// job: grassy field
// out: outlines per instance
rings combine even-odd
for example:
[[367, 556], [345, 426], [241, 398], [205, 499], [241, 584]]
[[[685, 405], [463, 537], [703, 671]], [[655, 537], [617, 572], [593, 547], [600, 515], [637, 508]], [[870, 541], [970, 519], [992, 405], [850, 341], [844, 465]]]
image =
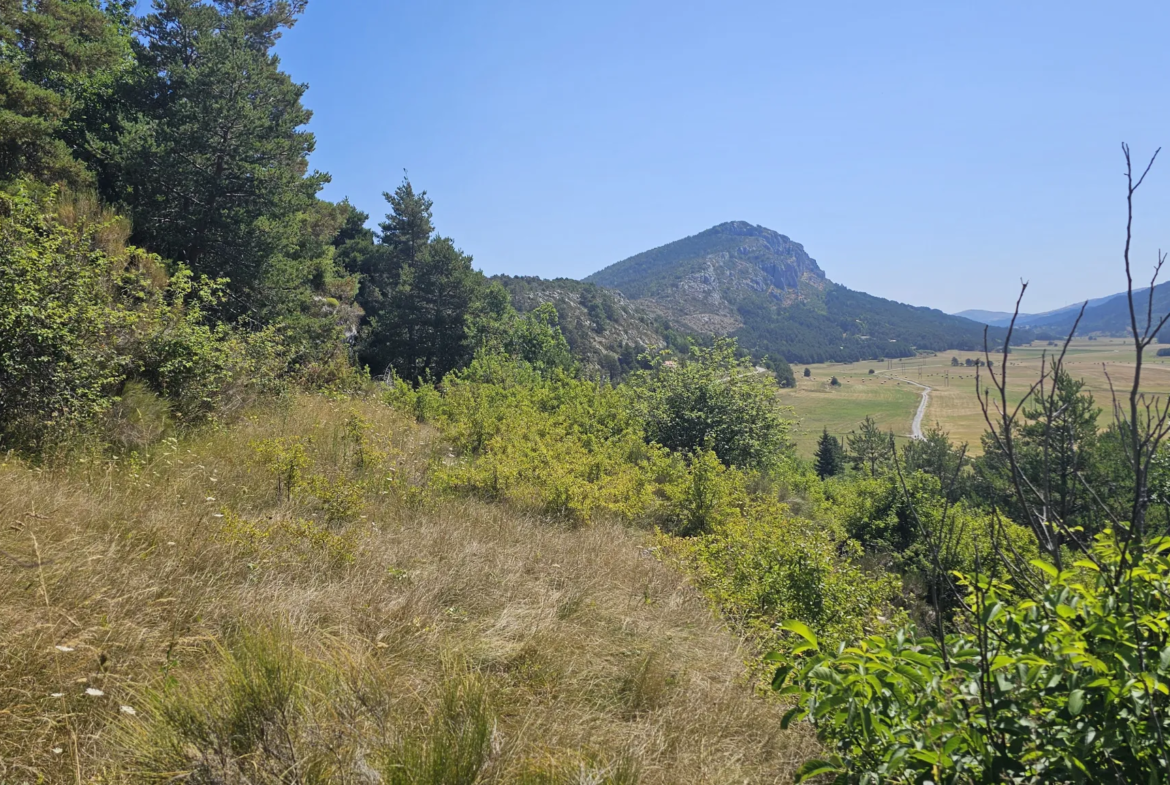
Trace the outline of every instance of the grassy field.
[[[793, 769], [818, 749], [805, 729], [779, 730], [782, 704], [756, 695], [744, 662], [750, 655], [682, 575], [653, 557], [650, 534], [616, 524], [574, 528], [494, 504], [431, 495], [424, 484], [430, 466], [453, 459], [432, 431], [377, 403], [301, 396], [284, 408], [261, 411], [232, 427], [161, 445], [139, 460], [79, 456], [49, 469], [0, 458], [0, 783], [171, 782], [428, 783], [759, 783], [791, 782]], [[281, 485], [290, 465], [302, 476], [296, 494]]]
[[[912, 420], [920, 399], [921, 389], [897, 378], [907, 379], [933, 388], [923, 427], [937, 423], [957, 442], [967, 442], [975, 453], [979, 452], [979, 438], [986, 428], [975, 390], [977, 369], [968, 366], [952, 367], [951, 360], [956, 357], [960, 363], [982, 357], [982, 353], [954, 351], [899, 360], [809, 365], [811, 379], [803, 376], [805, 366], [793, 365], [798, 387], [783, 394], [786, 402], [794, 408], [799, 422], [795, 435], [800, 454], [811, 455], [823, 427], [840, 437], [853, 429], [867, 414], [901, 438], [909, 437]], [[1100, 407], [1108, 409], [1110, 398], [1109, 378], [1121, 395], [1132, 382], [1133, 366], [1132, 344], [1123, 339], [1074, 340], [1066, 358], [1066, 368], [1075, 378], [1082, 379]], [[1017, 401], [1038, 376], [1044, 355], [1059, 351], [1059, 347], [1040, 342], [1014, 348], [1008, 370], [1008, 389]], [[1170, 357], [1155, 357], [1153, 348], [1147, 353], [1143, 389], [1152, 394], [1170, 394]], [[829, 382], [836, 375], [841, 384], [834, 388]]]

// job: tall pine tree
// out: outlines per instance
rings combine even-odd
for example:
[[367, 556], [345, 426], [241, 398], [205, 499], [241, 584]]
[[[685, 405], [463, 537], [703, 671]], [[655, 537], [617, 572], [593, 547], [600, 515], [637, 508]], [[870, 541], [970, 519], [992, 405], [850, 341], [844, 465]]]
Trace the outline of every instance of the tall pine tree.
[[361, 359], [376, 376], [390, 371], [412, 382], [429, 377], [438, 379], [468, 361], [472, 350], [467, 324], [484, 284], [482, 275], [472, 269], [471, 257], [458, 250], [451, 239], [433, 235], [432, 204], [425, 191], [415, 192], [408, 178], [393, 192], [384, 195], [392, 210], [381, 224], [380, 243], [367, 254], [354, 254], [348, 260], [363, 277], [359, 300], [369, 319], [360, 348]]
[[271, 50], [283, 30], [291, 26], [304, 3], [273, 0], [154, 0], [153, 11], [143, 19], [135, 52], [138, 65], [124, 92], [121, 126], [95, 154], [104, 163], [102, 183], [106, 197], [125, 205], [134, 221], [134, 242], [207, 276], [230, 278], [229, 314], [247, 315], [260, 322], [279, 321], [311, 309], [314, 282], [330, 278], [332, 249], [323, 257], [305, 258], [305, 232], [312, 230], [317, 193], [328, 177], [307, 171], [315, 139], [303, 128], [312, 115], [300, 102], [307, 87], [292, 82]]
[[89, 0], [0, 0], [0, 181], [23, 175], [45, 181], [92, 186], [92, 175], [75, 155], [74, 143], [88, 120], [86, 108], [98, 94], [104, 99], [116, 76], [130, 64], [130, 3], [118, 1], [99, 3]]

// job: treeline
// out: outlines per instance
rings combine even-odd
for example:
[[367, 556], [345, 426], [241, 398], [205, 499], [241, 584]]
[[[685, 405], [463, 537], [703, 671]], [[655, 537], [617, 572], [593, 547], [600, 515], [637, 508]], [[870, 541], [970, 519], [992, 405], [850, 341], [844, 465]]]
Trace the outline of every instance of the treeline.
[[[510, 305], [508, 292], [471, 268], [472, 258], [434, 230], [430, 200], [406, 179], [387, 197], [388, 211], [377, 232], [366, 228], [369, 217], [345, 201], [335, 204], [318, 196], [329, 176], [308, 166], [314, 143], [302, 101], [306, 88], [283, 71], [272, 48], [305, 7], [302, 1], [157, 0], [146, 15], [136, 18], [131, 2], [75, 0], [1, 1], [0, 24], [0, 303], [0, 445], [37, 450], [113, 416], [127, 395], [138, 402], [126, 410], [155, 413], [148, 431], [214, 416], [255, 392], [293, 382], [312, 385], [356, 382], [361, 372], [410, 380], [437, 379], [469, 362], [476, 349], [491, 344], [542, 364], [573, 365], [553, 308], [537, 308], [522, 317]], [[592, 310], [604, 317], [604, 301]]]

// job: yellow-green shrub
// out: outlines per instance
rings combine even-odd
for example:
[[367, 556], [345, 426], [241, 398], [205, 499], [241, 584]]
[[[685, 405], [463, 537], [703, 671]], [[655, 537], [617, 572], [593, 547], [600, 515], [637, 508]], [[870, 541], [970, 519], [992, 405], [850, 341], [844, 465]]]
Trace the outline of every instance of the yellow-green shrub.
[[690, 568], [703, 592], [744, 632], [764, 646], [777, 645], [777, 624], [786, 619], [798, 619], [816, 630], [821, 637], [831, 642], [849, 640], [879, 625], [900, 591], [900, 581], [893, 576], [868, 574], [854, 562], [862, 553], [859, 547], [829, 524], [793, 516], [787, 506], [773, 496], [746, 493], [743, 476], [730, 476], [721, 484], [722, 500], [712, 517], [710, 531], [691, 538], [662, 537], [661, 544]]

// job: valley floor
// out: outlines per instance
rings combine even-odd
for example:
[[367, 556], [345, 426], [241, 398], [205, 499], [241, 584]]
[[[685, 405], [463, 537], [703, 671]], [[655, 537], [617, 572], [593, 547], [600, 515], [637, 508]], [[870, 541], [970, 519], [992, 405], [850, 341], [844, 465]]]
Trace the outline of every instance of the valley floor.
[[[169, 781], [192, 772], [199, 782], [471, 782], [592, 783], [766, 783], [791, 781], [792, 770], [817, 749], [805, 730], [778, 730], [783, 707], [753, 690], [746, 652], [681, 575], [655, 558], [648, 535], [612, 524], [573, 529], [496, 504], [432, 495], [424, 485], [428, 465], [453, 459], [427, 429], [376, 403], [301, 396], [281, 409], [262, 412], [232, 427], [161, 446], [143, 460], [73, 459], [49, 471], [8, 460], [0, 474], [0, 783]], [[309, 492], [286, 493], [292, 477]]]
[[[784, 402], [793, 407], [799, 423], [794, 435], [800, 454], [810, 458], [824, 426], [837, 436], [844, 436], [869, 414], [883, 428], [892, 430], [900, 442], [910, 437], [922, 390], [911, 382], [932, 387], [922, 424], [924, 429], [937, 424], [956, 442], [968, 442], [970, 455], [981, 453], [980, 437], [987, 429], [976, 392], [976, 368], [964, 365], [967, 360], [983, 359], [983, 352], [950, 351], [890, 361], [869, 361], [793, 366], [798, 386], [783, 393]], [[1072, 343], [1065, 361], [1066, 370], [1076, 379], [1084, 379], [1086, 388], [1105, 411], [1099, 422], [1105, 427], [1111, 399], [1110, 381], [1120, 396], [1126, 394], [1133, 377], [1133, 344], [1122, 339], [1077, 340]], [[1040, 365], [1061, 348], [1039, 342], [1014, 348], [1008, 368], [1009, 401], [1013, 406], [1040, 374]], [[1170, 357], [1155, 357], [1156, 345], [1146, 352], [1143, 391], [1164, 396], [1170, 392]], [[811, 369], [811, 378], [803, 377], [804, 367]], [[841, 384], [835, 387], [829, 383], [835, 375]], [[985, 385], [988, 380], [986, 367], [981, 371]], [[960, 366], [951, 366], [952, 358], [957, 358]], [[991, 356], [998, 363], [1000, 355]]]

